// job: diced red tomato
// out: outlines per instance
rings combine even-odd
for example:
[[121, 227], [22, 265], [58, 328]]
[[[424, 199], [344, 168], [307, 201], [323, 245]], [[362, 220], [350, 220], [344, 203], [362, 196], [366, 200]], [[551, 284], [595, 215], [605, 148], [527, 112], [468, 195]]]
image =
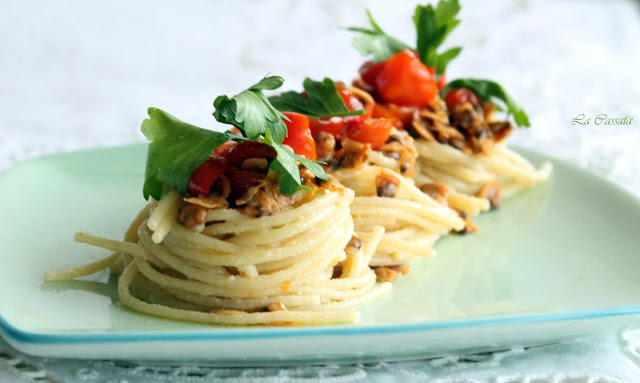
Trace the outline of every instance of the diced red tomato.
[[388, 119], [392, 120], [393, 126], [398, 129], [402, 129], [404, 128], [401, 122], [390, 109], [387, 105], [381, 104], [376, 103], [373, 107], [372, 118], [381, 118]]
[[444, 73], [443, 73], [437, 78], [436, 83], [438, 90], [441, 90], [446, 86], [447, 82], [446, 74]]
[[318, 119], [311, 119], [309, 122], [310, 130], [314, 135], [322, 131], [326, 132], [334, 136], [339, 137], [344, 127], [344, 119], [341, 117], [330, 117], [332, 118]]
[[447, 81], [445, 72], [443, 73], [439, 76], [436, 75], [436, 71], [434, 67], [427, 67], [429, 71], [436, 79], [436, 83], [438, 90], [439, 90], [443, 89], [446, 85]]
[[396, 118], [395, 114], [393, 114], [389, 107], [389, 104], [384, 104], [376, 103], [373, 108], [372, 118], [387, 118], [391, 119]]
[[435, 100], [437, 93], [437, 86], [433, 76], [429, 70], [420, 60], [415, 52], [407, 49], [394, 55], [384, 63], [382, 68], [375, 78], [375, 86], [378, 93], [385, 102], [406, 106], [424, 107], [430, 104]]
[[389, 107], [390, 111], [403, 123], [403, 127], [407, 127], [411, 126], [413, 119], [414, 113], [417, 109], [415, 107], [399, 106], [394, 104], [390, 104]]
[[268, 160], [272, 160], [276, 158], [277, 154], [274, 148], [266, 144], [255, 141], [244, 141], [230, 149], [227, 155], [228, 161], [234, 165], [239, 166], [247, 159], [252, 158], [264, 158]]
[[471, 90], [467, 88], [459, 88], [448, 91], [445, 97], [445, 102], [449, 110], [452, 110], [457, 104], [461, 103], [468, 102], [472, 104], [479, 104], [479, 100], [475, 93]]
[[314, 140], [311, 134], [310, 126], [308, 117], [302, 114], [290, 112], [283, 112], [284, 115], [289, 118], [290, 121], [284, 120], [287, 127], [288, 133], [283, 142], [285, 144], [291, 147], [295, 153], [308, 159], [312, 160], [316, 160], [316, 149]]
[[375, 81], [378, 75], [384, 66], [385, 62], [375, 63], [371, 61], [367, 61], [360, 67], [359, 72], [360, 76], [366, 83], [371, 85], [375, 85]]
[[368, 119], [372, 118], [373, 110], [373, 105], [369, 104], [368, 104], [364, 106], [365, 113], [364, 114], [352, 116], [344, 117], [345, 123], [347, 125], [347, 129], [350, 127], [356, 126], [361, 124]]
[[231, 149], [237, 145], [238, 145], [238, 142], [232, 141], [230, 140], [226, 142], [217, 147], [214, 151], [214, 155], [215, 154], [222, 157], [227, 157], [228, 154]]
[[342, 85], [338, 85], [337, 88], [340, 95], [347, 108], [351, 111], [362, 109], [363, 105], [361, 101], [350, 92], [347, 88]]
[[393, 126], [393, 120], [391, 119], [380, 118], [378, 119], [372, 118], [365, 121], [357, 127], [349, 128], [346, 133], [349, 138], [363, 143], [367, 143], [371, 144], [371, 148], [375, 150], [379, 149], [387, 140]]
[[398, 129], [404, 129], [412, 124], [413, 116], [415, 109], [417, 108], [413, 107], [400, 106], [393, 104], [378, 104], [376, 103], [373, 108], [372, 118], [385, 118], [393, 120], [393, 125]]
[[240, 198], [249, 188], [256, 185], [259, 181], [263, 180], [267, 176], [264, 174], [246, 170], [236, 169], [230, 169], [226, 174], [230, 184], [231, 193], [230, 194], [231, 198], [234, 199]]
[[211, 155], [206, 161], [194, 170], [189, 180], [188, 191], [190, 195], [197, 196], [208, 196], [211, 192], [211, 188], [215, 183], [224, 173], [227, 167], [227, 162], [225, 158], [215, 155]]
[[[362, 79], [368, 84], [374, 86], [382, 98], [387, 102], [394, 102], [400, 105], [409, 106], [424, 106], [431, 103], [436, 94], [433, 90], [432, 82], [426, 74], [425, 69], [431, 76], [438, 90], [443, 89], [447, 82], [446, 73], [436, 77], [435, 68], [425, 66], [411, 49], [396, 54], [386, 61], [378, 63], [366, 62], [360, 67], [359, 72]], [[391, 85], [395, 82], [395, 87]]]
[[401, 122], [391, 114], [389, 119], [383, 118], [372, 119], [374, 112], [375, 105], [369, 104], [365, 105], [356, 97], [343, 86], [339, 85], [338, 90], [346, 105], [349, 110], [358, 110], [364, 108], [366, 112], [361, 115], [338, 118], [311, 120], [310, 125], [311, 131], [316, 135], [320, 130], [329, 133], [340, 139], [345, 135], [350, 138], [363, 143], [370, 143], [374, 150], [379, 149], [387, 140], [394, 123], [401, 125]]
[[360, 125], [362, 125], [366, 120], [370, 119], [372, 115], [373, 107], [368, 105], [365, 109], [365, 114], [353, 116], [346, 117], [344, 118], [345, 122], [345, 130], [349, 130], [358, 129]]
[[329, 133], [338, 138], [342, 137], [345, 126], [347, 129], [355, 127], [371, 117], [373, 112], [373, 106], [369, 104], [365, 105], [346, 88], [342, 85], [337, 85], [338, 91], [345, 104], [350, 111], [359, 110], [364, 108], [365, 114], [345, 117], [334, 117], [323, 119], [314, 119], [310, 120], [310, 128], [312, 133], [316, 135], [319, 131], [323, 131]]
[[352, 126], [357, 125], [361, 123], [367, 119], [371, 117], [372, 111], [372, 106], [368, 105], [364, 106], [362, 102], [355, 96], [343, 85], [339, 83], [338, 88], [339, 93], [348, 109], [352, 111], [364, 109], [366, 113], [359, 115], [344, 117], [345, 124], [348, 126]]

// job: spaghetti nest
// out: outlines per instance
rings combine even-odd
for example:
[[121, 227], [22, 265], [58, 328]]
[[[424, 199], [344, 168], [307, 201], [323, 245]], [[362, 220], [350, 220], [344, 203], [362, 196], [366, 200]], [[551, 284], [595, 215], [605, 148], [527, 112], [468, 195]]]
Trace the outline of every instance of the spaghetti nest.
[[[439, 237], [447, 234], [452, 230], [462, 230], [466, 225], [457, 212], [438, 202], [422, 192], [409, 180], [392, 170], [374, 165], [365, 165], [357, 169], [340, 169], [332, 173], [342, 184], [355, 191], [356, 195], [351, 206], [351, 212], [358, 233], [372, 231], [377, 225], [384, 226], [385, 232], [369, 265], [373, 267], [384, 266], [404, 265], [419, 257], [435, 257], [435, 251], [432, 246]], [[391, 188], [394, 192], [385, 197], [385, 190]]]
[[[320, 125], [314, 136], [318, 156], [328, 163], [326, 169], [342, 184], [354, 191], [356, 196], [351, 206], [351, 211], [357, 233], [367, 233], [377, 226], [384, 226], [385, 232], [369, 265], [377, 271], [379, 281], [393, 280], [399, 270], [404, 273], [409, 269], [402, 267], [419, 257], [434, 257], [433, 244], [439, 237], [465, 228], [466, 222], [443, 201], [439, 201], [424, 193], [413, 184], [414, 169], [417, 156], [413, 138], [404, 130], [395, 129], [394, 124], [401, 122], [397, 118], [378, 117], [374, 118], [370, 115], [359, 122], [362, 135], [354, 134], [350, 136], [350, 125], [355, 124], [354, 120], [348, 121], [346, 130], [338, 134]], [[376, 105], [374, 98], [364, 90], [356, 87], [343, 88], [343, 93], [361, 103], [364, 110], [374, 110]], [[388, 130], [383, 133], [383, 128], [370, 128], [382, 122], [388, 124]]]
[[311, 200], [273, 215], [251, 218], [233, 209], [212, 209], [207, 212], [206, 224], [200, 233], [179, 223], [178, 216], [183, 200], [174, 190], [164, 195], [159, 202], [152, 202], [140, 212], [128, 231], [123, 242], [106, 239], [83, 233], [76, 234], [76, 241], [116, 251], [112, 256], [83, 268], [50, 273], [44, 277], [48, 280], [72, 279], [111, 266], [113, 271], [123, 270], [117, 287], [121, 303], [136, 311], [167, 318], [223, 325], [292, 324], [316, 324], [353, 323], [359, 319], [359, 313], [350, 309], [379, 297], [390, 290], [390, 283], [376, 284], [376, 274], [367, 266], [383, 233], [383, 228], [374, 228], [360, 237], [354, 236], [349, 206], [353, 199], [353, 192], [346, 189], [339, 192], [320, 189]]
[[414, 141], [419, 154], [416, 166], [415, 184], [438, 183], [445, 184], [451, 191], [448, 197], [449, 206], [472, 215], [488, 210], [490, 206], [495, 207], [499, 205], [501, 197], [507, 197], [537, 184], [548, 179], [552, 171], [552, 163], [546, 162], [537, 170], [529, 161], [509, 149], [504, 142], [494, 144], [491, 149], [486, 152], [476, 153], [466, 153], [453, 147], [436, 142], [418, 139]]

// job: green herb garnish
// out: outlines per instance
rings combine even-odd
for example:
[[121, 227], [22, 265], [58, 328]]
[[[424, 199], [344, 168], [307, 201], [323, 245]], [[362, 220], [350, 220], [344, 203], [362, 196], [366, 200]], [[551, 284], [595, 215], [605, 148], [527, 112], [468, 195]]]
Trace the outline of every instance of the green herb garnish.
[[[430, 5], [419, 5], [415, 8], [413, 19], [417, 35], [416, 49], [420, 59], [426, 66], [434, 68], [437, 76], [443, 75], [450, 61], [459, 55], [462, 49], [461, 47], [450, 48], [441, 53], [437, 53], [439, 48], [450, 33], [461, 21], [457, 18], [460, 8], [458, 0], [440, 0], [436, 6]], [[373, 55], [374, 62], [385, 61], [393, 55], [407, 48], [407, 45], [386, 34], [373, 19], [371, 13], [367, 11], [368, 16], [372, 29], [352, 27], [348, 30], [360, 33], [354, 38], [354, 46], [364, 56]], [[504, 90], [500, 85], [492, 81], [472, 79], [459, 79], [451, 82], [440, 92], [443, 99], [449, 90], [459, 88], [469, 88], [479, 97], [486, 101], [500, 101], [505, 105], [509, 115], [513, 115], [516, 125], [523, 127], [530, 126], [529, 120], [526, 114]]]
[[228, 140], [224, 133], [210, 131], [186, 123], [159, 109], [149, 107], [148, 112], [149, 118], [143, 121], [141, 131], [150, 142], [148, 149], [143, 194], [145, 199], [151, 197], [157, 200], [161, 198], [163, 185], [175, 188], [181, 195], [186, 196], [190, 177], [194, 170], [205, 161], [215, 148]]
[[[271, 162], [270, 169], [279, 173], [279, 189], [284, 194], [290, 195], [302, 188], [297, 161], [308, 169], [318, 178], [324, 180], [330, 179], [318, 163], [297, 155], [281, 144], [287, 134], [287, 129], [283, 119], [288, 119], [270, 103], [262, 90], [271, 90], [279, 88], [285, 80], [278, 76], [267, 77], [234, 97], [222, 96], [217, 97], [214, 103], [215, 110], [213, 115], [219, 122], [237, 127], [243, 135], [239, 136], [229, 131], [224, 133], [207, 130], [188, 124], [161, 110], [154, 108], [148, 108], [149, 118], [143, 121], [141, 131], [151, 141], [149, 145], [143, 192], [145, 199], [151, 197], [159, 201], [164, 186], [173, 187], [181, 196], [186, 196], [190, 177], [194, 170], [205, 161], [218, 146], [231, 139], [237, 141], [256, 140], [274, 147], [277, 153], [277, 158]], [[343, 102], [342, 107], [346, 109]]]
[[461, 52], [461, 47], [452, 48], [437, 54], [437, 50], [451, 31], [461, 22], [456, 18], [460, 8], [458, 0], [441, 0], [435, 8], [431, 5], [418, 5], [415, 9], [413, 19], [417, 36], [416, 48], [413, 48], [384, 32], [368, 10], [367, 15], [372, 28], [351, 27], [347, 29], [358, 33], [353, 40], [354, 47], [364, 56], [373, 55], [373, 62], [380, 62], [385, 61], [395, 54], [406, 49], [412, 49], [417, 51], [422, 62], [427, 66], [435, 68], [437, 76], [444, 73], [449, 62]]
[[369, 10], [367, 10], [367, 15], [372, 29], [357, 27], [349, 27], [348, 30], [360, 33], [354, 37], [353, 42], [354, 47], [364, 56], [373, 55], [373, 62], [380, 62], [385, 61], [395, 54], [409, 48], [409, 46], [384, 32], [373, 18]]
[[315, 81], [307, 77], [302, 84], [306, 95], [293, 91], [285, 92], [279, 95], [269, 97], [269, 102], [277, 109], [281, 111], [295, 112], [303, 114], [312, 119], [324, 118], [337, 116], [342, 117], [365, 114], [364, 109], [354, 111], [350, 111], [344, 103], [339, 93], [335, 83], [330, 79], [326, 78], [322, 81]]
[[449, 90], [461, 88], [466, 88], [470, 89], [481, 99], [485, 101], [495, 102], [497, 100], [502, 102], [506, 107], [508, 114], [513, 115], [516, 125], [523, 127], [529, 127], [530, 123], [527, 115], [522, 108], [517, 105], [517, 104], [498, 83], [489, 80], [473, 79], [458, 79], [448, 83], [442, 90], [441, 94], [443, 98]]
[[415, 10], [413, 18], [417, 33], [417, 51], [422, 62], [426, 65], [435, 68], [437, 76], [444, 73], [449, 62], [461, 52], [462, 47], [451, 48], [440, 54], [436, 51], [444, 41], [448, 34], [459, 24], [460, 20], [456, 18], [460, 8], [458, 0], [441, 0], [435, 8], [431, 5], [424, 6], [418, 5]]
[[226, 124], [232, 125], [239, 129], [243, 136], [251, 140], [255, 140], [264, 135], [267, 130], [271, 131], [274, 141], [282, 142], [287, 134], [287, 129], [283, 119], [288, 119], [279, 111], [273, 107], [263, 92], [263, 90], [273, 90], [278, 88], [284, 83], [284, 79], [278, 76], [264, 77], [261, 81], [235, 96], [231, 98], [225, 95], [220, 96], [215, 99], [214, 104], [215, 110], [213, 114], [217, 121]]
[[263, 142], [273, 147], [276, 151], [277, 155], [276, 159], [271, 162], [270, 166], [270, 170], [277, 171], [280, 175], [278, 181], [278, 185], [281, 193], [288, 195], [294, 194], [299, 188], [307, 188], [302, 185], [298, 166], [296, 160], [308, 169], [318, 178], [322, 180], [330, 180], [324, 171], [322, 167], [316, 162], [297, 155], [287, 148], [279, 143], [273, 141], [269, 130], [267, 131]]

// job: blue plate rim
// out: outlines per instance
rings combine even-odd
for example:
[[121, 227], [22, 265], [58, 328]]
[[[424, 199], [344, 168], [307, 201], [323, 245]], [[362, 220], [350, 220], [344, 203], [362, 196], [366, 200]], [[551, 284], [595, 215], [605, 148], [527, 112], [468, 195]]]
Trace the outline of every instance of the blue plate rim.
[[22, 343], [41, 344], [80, 344], [101, 343], [169, 341], [214, 341], [283, 338], [314, 336], [349, 336], [387, 334], [469, 328], [563, 321], [597, 319], [599, 318], [640, 314], [640, 305], [601, 309], [579, 310], [520, 315], [497, 316], [404, 324], [397, 324], [370, 326], [353, 326], [349, 325], [329, 326], [315, 326], [276, 328], [264, 327], [246, 327], [232, 328], [216, 326], [214, 330], [201, 331], [108, 333], [110, 332], [79, 334], [46, 334], [26, 331], [13, 326], [0, 315], [0, 329], [5, 336]]

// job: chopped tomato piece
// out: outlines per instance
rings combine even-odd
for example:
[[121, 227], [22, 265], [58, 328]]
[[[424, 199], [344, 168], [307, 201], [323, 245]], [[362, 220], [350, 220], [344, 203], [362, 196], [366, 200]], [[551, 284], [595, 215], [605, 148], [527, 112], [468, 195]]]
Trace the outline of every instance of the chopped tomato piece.
[[438, 90], [439, 90], [443, 89], [446, 85], [447, 81], [445, 72], [443, 73], [439, 76], [436, 75], [436, 71], [434, 67], [427, 67], [429, 71], [434, 77], [436, 79], [436, 83]]
[[413, 120], [414, 112], [417, 110], [414, 107], [400, 106], [393, 104], [389, 104], [389, 108], [394, 115], [403, 123], [403, 127], [407, 127], [411, 126]]
[[361, 101], [356, 97], [345, 87], [339, 84], [337, 87], [340, 95], [347, 108], [351, 111], [363, 109], [363, 105]]
[[376, 103], [373, 108], [372, 118], [386, 118], [391, 119], [396, 118], [395, 114], [390, 110], [389, 105], [391, 104], [384, 104]]
[[266, 175], [261, 173], [251, 171], [236, 169], [231, 169], [226, 175], [229, 181], [230, 185], [231, 193], [230, 195], [232, 199], [236, 199], [241, 198], [246, 191], [253, 186], [257, 185], [261, 181], [265, 179]]
[[407, 49], [401, 52], [397, 53], [387, 60], [375, 79], [375, 86], [378, 93], [385, 102], [406, 106], [424, 107], [430, 104], [435, 100], [437, 93], [437, 86], [432, 74], [413, 51]]
[[371, 61], [367, 61], [360, 67], [359, 72], [362, 79], [367, 83], [371, 85], [375, 85], [375, 81], [378, 75], [384, 66], [385, 62], [375, 63]]
[[291, 121], [284, 120], [287, 126], [288, 134], [282, 143], [291, 147], [295, 153], [308, 159], [312, 160], [316, 160], [316, 150], [315, 143], [311, 134], [308, 117], [302, 114], [290, 112], [284, 112], [283, 114]]
[[378, 150], [387, 140], [393, 126], [393, 119], [388, 119], [380, 118], [378, 119], [369, 119], [365, 121], [357, 127], [349, 128], [347, 131], [347, 137], [362, 143], [370, 143], [372, 150]]
[[368, 104], [366, 106], [345, 87], [339, 84], [337, 87], [339, 93], [345, 104], [350, 111], [365, 109], [365, 113], [361, 115], [342, 117], [334, 117], [322, 119], [312, 119], [308, 122], [312, 133], [315, 135], [322, 131], [333, 135], [334, 137], [341, 138], [345, 125], [349, 128], [357, 126], [367, 119], [371, 118], [373, 107]]
[[447, 74], [443, 73], [436, 79], [436, 83], [438, 90], [441, 90], [446, 86], [447, 82], [446, 75]]
[[323, 131], [337, 137], [340, 135], [344, 127], [344, 119], [341, 117], [330, 117], [332, 118], [318, 119], [311, 119], [309, 122], [311, 132], [315, 135], [322, 131]]
[[393, 125], [398, 129], [404, 129], [411, 125], [413, 119], [413, 115], [416, 108], [412, 107], [400, 106], [393, 104], [374, 104], [372, 118], [385, 118], [393, 120]]
[[392, 125], [398, 129], [402, 129], [404, 128], [402, 123], [395, 115], [390, 109], [387, 105], [381, 104], [376, 103], [373, 107], [372, 118], [382, 118], [392, 120]]
[[227, 167], [227, 162], [224, 158], [217, 155], [211, 155], [206, 161], [194, 170], [189, 180], [188, 191], [190, 195], [197, 196], [208, 196], [211, 192], [211, 188], [215, 183], [224, 173]]
[[[373, 113], [373, 105], [368, 104], [364, 106], [365, 113], [360, 115], [350, 116], [344, 118], [348, 130], [351, 127], [359, 125], [363, 123], [367, 120], [371, 118]], [[362, 107], [359, 108], [362, 109]]]
[[277, 155], [274, 148], [266, 144], [254, 141], [246, 141], [241, 143], [240, 143], [229, 150], [227, 157], [230, 163], [237, 166], [241, 166], [244, 160], [252, 158], [264, 158], [268, 160], [276, 159]]
[[230, 150], [238, 144], [237, 142], [230, 140], [226, 142], [217, 147], [214, 151], [214, 155], [215, 154], [222, 157], [227, 157], [228, 154]]
[[355, 126], [360, 124], [371, 117], [372, 113], [372, 106], [367, 104], [366, 106], [343, 85], [339, 85], [338, 88], [340, 94], [345, 104], [350, 111], [354, 111], [364, 109], [366, 113], [359, 115], [344, 117], [345, 124], [347, 124], [347, 128]]
[[447, 106], [448, 110], [452, 110], [457, 104], [461, 103], [468, 102], [472, 104], [479, 104], [479, 100], [475, 93], [471, 90], [467, 88], [459, 88], [457, 89], [453, 89], [448, 92], [445, 97], [445, 102]]

